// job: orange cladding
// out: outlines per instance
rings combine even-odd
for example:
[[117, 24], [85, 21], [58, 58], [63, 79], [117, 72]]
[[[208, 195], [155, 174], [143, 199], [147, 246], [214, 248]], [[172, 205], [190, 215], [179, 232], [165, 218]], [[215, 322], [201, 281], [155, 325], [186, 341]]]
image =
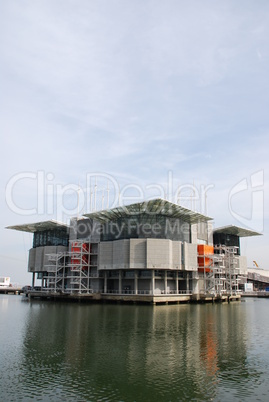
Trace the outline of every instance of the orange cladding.
[[207, 268], [206, 271], [207, 272], [211, 271], [210, 270], [208, 267], [211, 267], [213, 262], [213, 259], [209, 257], [214, 254], [214, 246], [204, 245], [197, 245], [198, 257], [198, 261], [199, 271], [201, 271], [201, 267], [207, 267]]

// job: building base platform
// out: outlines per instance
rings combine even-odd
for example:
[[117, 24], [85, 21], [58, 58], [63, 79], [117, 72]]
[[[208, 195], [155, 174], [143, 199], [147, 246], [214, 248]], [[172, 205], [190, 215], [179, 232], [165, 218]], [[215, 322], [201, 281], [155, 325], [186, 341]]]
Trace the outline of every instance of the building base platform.
[[221, 296], [182, 294], [163, 294], [157, 295], [145, 294], [143, 295], [127, 294], [91, 293], [82, 293], [84, 294], [74, 293], [70, 294], [66, 293], [42, 291], [30, 291], [25, 295], [30, 299], [38, 299], [56, 301], [85, 302], [121, 303], [138, 304], [146, 304], [159, 305], [164, 304], [197, 303], [204, 303], [225, 302], [240, 301], [241, 297], [240, 295], [229, 295]]

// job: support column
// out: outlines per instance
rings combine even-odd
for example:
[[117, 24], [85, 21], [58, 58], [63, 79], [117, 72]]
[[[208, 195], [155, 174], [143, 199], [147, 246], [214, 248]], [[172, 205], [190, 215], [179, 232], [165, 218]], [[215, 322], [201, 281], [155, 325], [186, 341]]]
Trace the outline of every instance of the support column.
[[119, 270], [119, 292], [121, 295], [122, 291], [122, 272], [123, 271]]
[[165, 270], [164, 273], [164, 293], [167, 294], [167, 270]]
[[152, 286], [152, 290], [151, 288], [152, 292], [152, 295], [154, 295], [155, 285], [155, 270], [152, 270], [152, 280], [151, 278]]
[[189, 273], [187, 273], [186, 284], [186, 290], [188, 294], [189, 292]]
[[136, 294], [137, 296], [138, 292], [138, 272], [139, 271], [135, 270], [134, 286], [134, 294]]
[[176, 294], [178, 294], [178, 289], [179, 291], [178, 286], [178, 271], [176, 271]]
[[33, 272], [32, 279], [32, 288], [34, 288], [35, 284], [35, 272]]
[[107, 293], [107, 271], [105, 271], [104, 274], [104, 293]]

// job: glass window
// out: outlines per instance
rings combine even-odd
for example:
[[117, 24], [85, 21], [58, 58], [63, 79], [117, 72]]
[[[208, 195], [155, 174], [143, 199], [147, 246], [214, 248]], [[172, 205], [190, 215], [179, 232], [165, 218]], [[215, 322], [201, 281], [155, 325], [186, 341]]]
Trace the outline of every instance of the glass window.
[[52, 230], [49, 230], [37, 232], [34, 233], [33, 242], [33, 248], [44, 246], [48, 246], [52, 245], [56, 246], [59, 245], [68, 246], [69, 236], [66, 229], [56, 229]]

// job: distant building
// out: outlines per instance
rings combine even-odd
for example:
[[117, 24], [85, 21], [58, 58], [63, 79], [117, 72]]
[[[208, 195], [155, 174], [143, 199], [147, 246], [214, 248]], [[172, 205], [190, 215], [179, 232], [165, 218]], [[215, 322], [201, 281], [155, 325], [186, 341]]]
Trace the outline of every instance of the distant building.
[[52, 220], [30, 224], [12, 226], [8, 228], [33, 233], [33, 246], [29, 252], [28, 271], [33, 273], [33, 287], [36, 277], [42, 281], [41, 291], [47, 292], [86, 295], [93, 294], [105, 299], [114, 299], [116, 294], [135, 300], [140, 296], [154, 296], [168, 300], [168, 296], [177, 302], [187, 295], [201, 295], [209, 294], [220, 295], [236, 293], [246, 280], [247, 270], [246, 257], [240, 255], [240, 237], [260, 235], [259, 233], [234, 226], [229, 226], [213, 230], [211, 218], [162, 199], [148, 201], [86, 214], [82, 218], [72, 219], [69, 226]]
[[10, 277], [0, 277], [0, 289], [6, 288], [10, 286]]

